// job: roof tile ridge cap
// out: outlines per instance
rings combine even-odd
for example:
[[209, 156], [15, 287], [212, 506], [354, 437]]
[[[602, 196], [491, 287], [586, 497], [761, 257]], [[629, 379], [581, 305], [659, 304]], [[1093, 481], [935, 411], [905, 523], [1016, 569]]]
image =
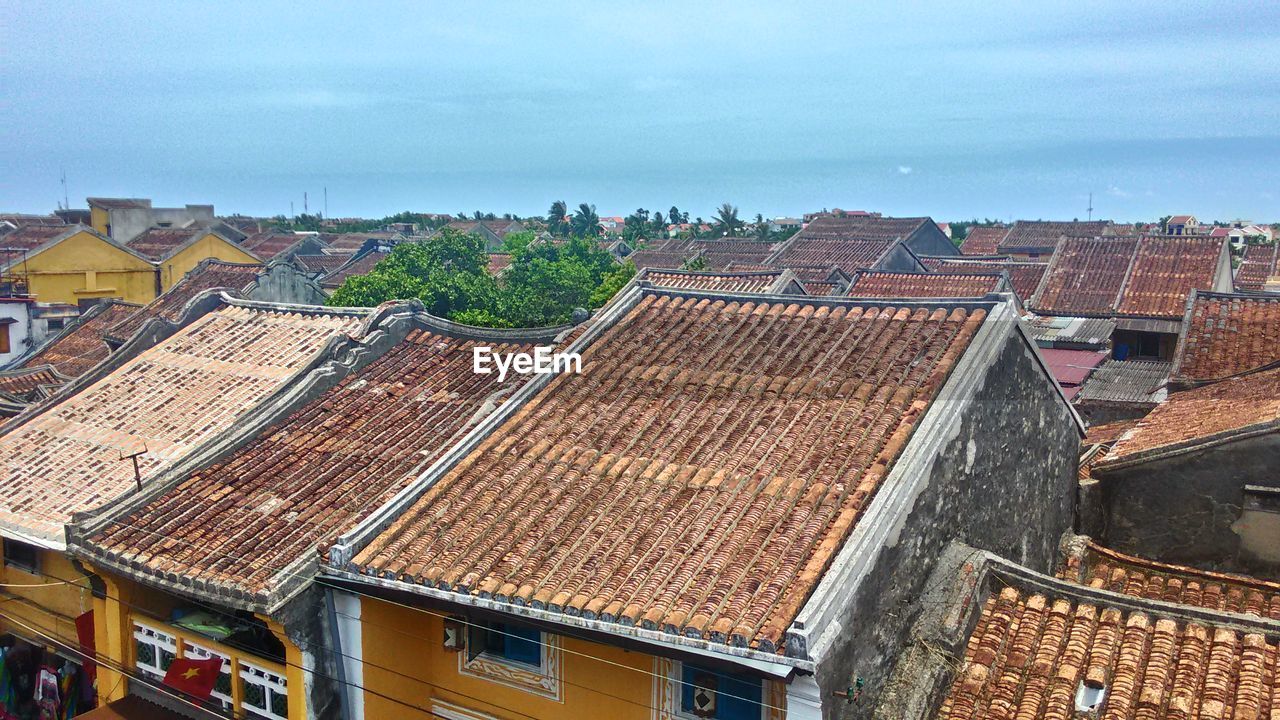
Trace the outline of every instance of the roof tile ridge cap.
[[1163, 562], [1139, 556], [1127, 554], [1101, 545], [1090, 539], [1086, 543], [1086, 549], [1113, 560], [1141, 567], [1148, 567], [1164, 572], [1198, 575], [1224, 582], [1230, 582], [1280, 593], [1280, 582], [1268, 580], [1248, 575], [1205, 570], [1189, 566]]
[[[1132, 440], [1133, 436], [1127, 436], [1119, 439], [1105, 458], [1093, 467], [1101, 472], [1124, 468], [1145, 462], [1156, 461], [1185, 454], [1199, 449], [1213, 447], [1235, 440], [1242, 440], [1280, 430], [1280, 415], [1274, 417], [1205, 435], [1172, 442], [1119, 454], [1115, 452], [1116, 448], [1127, 449], [1120, 441]], [[1135, 426], [1135, 431], [1147, 426]]]
[[1143, 247], [1144, 239], [1140, 237], [1134, 241], [1134, 245], [1125, 274], [1112, 305], [1113, 312], [1119, 313], [1122, 300], [1124, 299], [1127, 294], [1130, 282], [1140, 254]]

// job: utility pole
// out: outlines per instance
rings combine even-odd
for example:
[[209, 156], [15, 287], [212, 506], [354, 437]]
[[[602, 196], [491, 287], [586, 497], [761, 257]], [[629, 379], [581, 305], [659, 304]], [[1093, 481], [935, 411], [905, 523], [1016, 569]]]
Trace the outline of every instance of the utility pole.
[[304, 214], [309, 213], [307, 192], [304, 190]]
[[1088, 216], [1088, 220], [1091, 221], [1092, 217], [1093, 208], [1092, 201], [1092, 197], [1093, 193], [1091, 191], [1089, 194], [1089, 201], [1087, 210]]
[[61, 168], [61, 182], [64, 192], [63, 208], [69, 210], [69, 200], [65, 168]]
[[327, 218], [329, 217], [328, 207], [327, 200], [327, 186], [324, 186], [324, 217]]
[[290, 218], [296, 220], [295, 208], [294, 207], [294, 202], [290, 201]]

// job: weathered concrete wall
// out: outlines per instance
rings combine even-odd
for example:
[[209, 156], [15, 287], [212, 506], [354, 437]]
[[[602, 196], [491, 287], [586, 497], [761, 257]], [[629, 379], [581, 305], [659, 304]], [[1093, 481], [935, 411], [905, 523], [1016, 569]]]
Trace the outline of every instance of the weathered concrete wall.
[[1155, 408], [1155, 403], [1119, 403], [1095, 401], [1075, 402], [1075, 407], [1078, 413], [1090, 427], [1126, 420], [1143, 418]]
[[[1060, 539], [1072, 526], [1080, 435], [1074, 419], [1024, 340], [1011, 331], [999, 346], [976, 391], [960, 400], [955, 423], [929, 468], [926, 481], [899, 530], [879, 548], [873, 570], [857, 587], [842, 614], [838, 639], [817, 660], [817, 679], [822, 690], [824, 718], [867, 717], [906, 643], [909, 630], [921, 610], [930, 575], [948, 543], [957, 541], [999, 554], [1038, 571], [1052, 572]], [[865, 682], [862, 696], [853, 704], [832, 696], [860, 678]]]
[[955, 243], [942, 232], [935, 223], [928, 223], [906, 240], [912, 251], [919, 255], [944, 256], [960, 256], [961, 254]]
[[875, 269], [888, 271], [909, 272], [921, 272], [926, 270], [917, 259], [903, 244], [897, 244], [875, 264]]
[[256, 286], [249, 294], [251, 299], [268, 302], [313, 305], [323, 305], [327, 297], [316, 281], [288, 262], [273, 262], [257, 277]]
[[1249, 560], [1240, 553], [1240, 537], [1233, 525], [1240, 519], [1245, 484], [1280, 488], [1280, 433], [1274, 432], [1114, 470], [1095, 469], [1094, 474], [1100, 480], [1104, 523], [1099, 541], [1107, 547], [1160, 561], [1191, 565], [1211, 570], [1240, 571], [1271, 577], [1280, 576], [1280, 567]]
[[342, 657], [334, 647], [330, 616], [326, 605], [323, 586], [312, 584], [274, 614], [273, 618], [284, 627], [289, 644], [293, 646], [289, 665], [290, 700], [298, 696], [292, 690], [293, 684], [300, 679], [305, 686], [306, 717], [315, 720], [335, 720], [343, 716], [342, 702], [344, 668], [340, 667]]

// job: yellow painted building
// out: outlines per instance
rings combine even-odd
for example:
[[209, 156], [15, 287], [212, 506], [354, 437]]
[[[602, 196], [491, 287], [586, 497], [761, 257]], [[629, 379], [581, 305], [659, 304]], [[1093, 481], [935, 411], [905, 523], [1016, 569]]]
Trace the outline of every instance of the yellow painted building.
[[[466, 638], [454, 649], [446, 648], [445, 613], [416, 609], [362, 595], [359, 622], [362, 652], [363, 718], [495, 720], [594, 718], [677, 720], [694, 716], [681, 707], [687, 669], [681, 662], [640, 651], [547, 632], [529, 634], [524, 642], [527, 658], [515, 659], [484, 638], [493, 625], [474, 619], [451, 622], [451, 630]], [[743, 676], [739, 691], [752, 719], [779, 720], [785, 719], [786, 687], [777, 681]], [[504, 625], [503, 632], [526, 633], [519, 625]], [[723, 684], [734, 682], [723, 679], [737, 674], [718, 674]]]
[[33, 227], [21, 228], [0, 239], [3, 250], [4, 274], [26, 276], [32, 294], [41, 302], [87, 305], [102, 299], [117, 299], [140, 304], [148, 303], [157, 296], [156, 268], [146, 257], [127, 247], [114, 242], [85, 226], [76, 225], [61, 227]]
[[[169, 289], [202, 261], [210, 258], [238, 264], [262, 264], [261, 258], [209, 228], [190, 230], [153, 229], [143, 233], [129, 243], [129, 247], [145, 255], [157, 265], [161, 293]], [[153, 239], [167, 238], [175, 240], [168, 244], [147, 242]]]
[[89, 579], [74, 567], [66, 555], [6, 538], [3, 543], [3, 563], [0, 567], [0, 630], [34, 641], [48, 642], [48, 636], [75, 647], [77, 641], [76, 618], [94, 609]]

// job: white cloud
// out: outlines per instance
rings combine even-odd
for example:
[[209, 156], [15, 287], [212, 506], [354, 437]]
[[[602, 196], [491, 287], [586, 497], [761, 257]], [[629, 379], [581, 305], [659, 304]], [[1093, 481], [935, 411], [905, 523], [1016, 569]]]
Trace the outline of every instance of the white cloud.
[[1131, 193], [1115, 185], [1110, 185], [1106, 191], [1109, 196], [1120, 198], [1127, 198], [1131, 197]]
[[912, 173], [913, 169], [911, 166], [899, 165], [897, 169], [898, 173], [902, 175], [908, 175]]

